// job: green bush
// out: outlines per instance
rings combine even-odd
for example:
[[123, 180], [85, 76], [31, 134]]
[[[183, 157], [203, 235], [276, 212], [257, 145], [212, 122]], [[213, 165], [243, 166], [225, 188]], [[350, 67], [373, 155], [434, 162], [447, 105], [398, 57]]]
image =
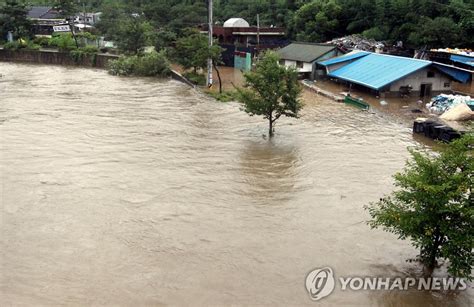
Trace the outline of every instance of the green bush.
[[163, 52], [157, 53], [159, 52], [152, 52], [141, 56], [137, 56], [138, 60], [135, 67], [135, 74], [142, 76], [164, 76], [169, 75], [170, 72], [169, 63]]
[[116, 60], [108, 61], [107, 68], [110, 74], [115, 75], [127, 76], [131, 75], [142, 76], [160, 76], [158, 77], [168, 76], [170, 72], [169, 63], [167, 59], [163, 53], [152, 52], [148, 54], [137, 56], [139, 55], [131, 56], [123, 56]]
[[112, 60], [107, 63], [107, 69], [109, 73], [113, 75], [128, 76], [133, 74], [135, 70], [135, 65], [137, 61], [137, 56], [121, 56], [120, 58], [116, 60]]
[[62, 34], [54, 36], [49, 40], [49, 46], [53, 47], [57, 47], [59, 50], [64, 51], [69, 51], [75, 49], [76, 49], [76, 45], [75, 41], [70, 33], [66, 33], [68, 34]]
[[18, 50], [22, 49], [29, 50], [38, 50], [42, 47], [40, 45], [36, 44], [32, 41], [24, 40], [25, 39], [20, 39], [20, 40], [9, 42], [7, 42], [4, 46], [5, 49], [14, 50]]
[[206, 76], [203, 76], [205, 75], [194, 72], [187, 72], [183, 74], [183, 76], [194, 84], [199, 85], [197, 86], [202, 86], [206, 85]]
[[92, 46], [84, 46], [86, 47], [82, 47], [77, 50], [79, 50], [86, 54], [94, 54], [99, 52], [99, 51], [98, 47]]
[[21, 47], [19, 42], [17, 41], [11, 41], [13, 42], [8, 42], [4, 44], [4, 49], [13, 50], [17, 50], [21, 48], [19, 47]]
[[85, 46], [87, 47], [83, 47], [76, 49], [70, 51], [70, 54], [76, 63], [80, 63], [85, 57], [90, 57], [93, 63], [95, 64], [96, 57], [98, 50], [98, 48], [93, 46]]
[[36, 44], [32, 41], [28, 41], [26, 46], [24, 48], [28, 50], [40, 50], [41, 48], [42, 47], [38, 44]]
[[208, 94], [214, 98], [219, 101], [224, 102], [236, 101], [238, 93], [235, 91], [224, 91], [221, 93], [217, 92], [207, 91]]
[[40, 37], [35, 37], [33, 40], [34, 43], [43, 47], [45, 47], [49, 46], [49, 44], [50, 38], [42, 36]]

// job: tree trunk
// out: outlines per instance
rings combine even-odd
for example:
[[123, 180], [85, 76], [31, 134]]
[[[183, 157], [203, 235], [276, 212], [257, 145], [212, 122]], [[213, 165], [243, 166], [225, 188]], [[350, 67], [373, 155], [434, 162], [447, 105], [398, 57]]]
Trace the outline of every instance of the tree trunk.
[[274, 136], [273, 129], [273, 121], [270, 117], [269, 122], [269, 136], [270, 138]]
[[215, 65], [215, 61], [213, 61], [213, 64], [214, 68], [216, 71], [218, 77], [219, 83], [219, 92], [221, 95], [222, 91], [222, 83], [220, 73], [218, 69], [216, 63]]
[[428, 262], [425, 266], [425, 268], [424, 272], [427, 277], [431, 277], [434, 270], [437, 264], [437, 260], [436, 262], [438, 248], [441, 242], [440, 236], [440, 232], [439, 227], [436, 227], [434, 232], [435, 238], [433, 244], [433, 246], [430, 252], [430, 256], [428, 260]]

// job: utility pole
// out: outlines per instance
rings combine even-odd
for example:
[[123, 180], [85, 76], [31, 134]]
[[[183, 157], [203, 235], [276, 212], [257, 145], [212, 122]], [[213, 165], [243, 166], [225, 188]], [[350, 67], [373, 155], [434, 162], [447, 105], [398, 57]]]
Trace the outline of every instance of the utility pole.
[[259, 14], [257, 14], [257, 50], [258, 52], [260, 41], [260, 25]]
[[[211, 48], [213, 44], [213, 0], [207, 0], [208, 2], [208, 44], [209, 48]], [[212, 73], [213, 66], [212, 61], [212, 60], [209, 56], [207, 66], [208, 73], [207, 76], [207, 84], [208, 88], [212, 87], [213, 82]]]

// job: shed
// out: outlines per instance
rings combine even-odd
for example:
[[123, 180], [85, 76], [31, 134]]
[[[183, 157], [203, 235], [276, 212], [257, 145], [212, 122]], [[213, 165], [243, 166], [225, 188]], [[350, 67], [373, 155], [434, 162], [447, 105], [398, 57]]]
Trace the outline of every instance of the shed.
[[277, 52], [280, 57], [280, 64], [289, 67], [295, 67], [301, 75], [309, 78], [314, 79], [316, 74], [315, 67], [315, 62], [335, 57], [344, 53], [335, 46], [336, 45], [311, 43], [295, 42], [287, 46], [277, 51]]

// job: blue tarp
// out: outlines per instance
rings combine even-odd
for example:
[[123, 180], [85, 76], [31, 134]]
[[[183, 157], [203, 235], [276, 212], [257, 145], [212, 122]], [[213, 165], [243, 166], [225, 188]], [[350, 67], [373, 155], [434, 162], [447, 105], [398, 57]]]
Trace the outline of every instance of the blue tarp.
[[370, 53], [328, 74], [328, 76], [341, 79], [368, 87], [375, 90], [378, 90], [389, 84], [432, 64], [432, 62], [428, 61], [402, 57], [378, 54], [374, 53]]
[[463, 63], [464, 64], [474, 67], [474, 57], [467, 56], [461, 55], [451, 55], [450, 58], [453, 62]]
[[327, 66], [352, 60], [360, 58], [365, 56], [371, 54], [370, 52], [360, 51], [354, 51], [345, 55], [334, 58], [327, 60], [319, 62], [317, 63], [324, 66]]
[[461, 82], [462, 83], [467, 83], [471, 76], [471, 73], [460, 69], [453, 66], [451, 67], [444, 65], [434, 64], [435, 67], [446, 74], [450, 76], [457, 81]]

